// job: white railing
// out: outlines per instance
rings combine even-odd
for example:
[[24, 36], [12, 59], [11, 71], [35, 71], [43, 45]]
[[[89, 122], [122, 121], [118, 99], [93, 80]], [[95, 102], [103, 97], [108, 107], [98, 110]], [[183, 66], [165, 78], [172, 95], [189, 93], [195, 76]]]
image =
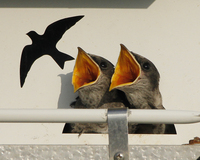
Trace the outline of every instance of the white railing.
[[[69, 122], [67, 123], [78, 122], [107, 122], [107, 109], [0, 109], [0, 122], [10, 122], [12, 123], [17, 122], [21, 123], [22, 122], [31, 122], [33, 123], [38, 122], [45, 123], [43, 122], [52, 123], [62, 123]], [[164, 110], [147, 110], [132, 109], [128, 110], [128, 122], [143, 123], [155, 123], [178, 124], [193, 123], [200, 122], [200, 111], [186, 111]]]

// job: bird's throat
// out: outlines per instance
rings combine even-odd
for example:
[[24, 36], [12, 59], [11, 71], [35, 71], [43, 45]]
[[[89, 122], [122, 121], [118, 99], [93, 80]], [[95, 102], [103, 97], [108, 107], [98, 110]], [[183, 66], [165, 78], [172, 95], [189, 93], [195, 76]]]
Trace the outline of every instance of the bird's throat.
[[112, 77], [111, 82], [110, 90], [112, 90], [112, 89], [127, 85], [131, 85], [131, 84], [135, 83], [140, 76], [141, 72], [141, 68], [139, 64], [135, 58], [130, 52], [124, 45], [121, 45], [121, 49], [117, 64], [115, 70], [115, 71]]
[[74, 92], [75, 92], [80, 88], [89, 85], [94, 84], [98, 79], [101, 73], [99, 66], [96, 63], [87, 53], [80, 48], [77, 49], [79, 50], [75, 65], [72, 78], [72, 83], [74, 86]]

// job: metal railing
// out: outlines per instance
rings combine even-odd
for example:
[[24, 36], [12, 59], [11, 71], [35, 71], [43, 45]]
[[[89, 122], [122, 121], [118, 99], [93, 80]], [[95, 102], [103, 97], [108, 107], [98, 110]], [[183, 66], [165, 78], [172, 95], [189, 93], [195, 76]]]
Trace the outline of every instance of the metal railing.
[[[0, 109], [0, 122], [9, 122], [13, 123], [18, 122], [22, 122], [45, 123], [45, 122], [49, 123], [53, 122], [54, 123], [66, 123], [66, 122], [70, 123], [83, 122], [83, 123], [87, 122], [93, 122], [98, 123], [103, 122], [107, 122], [107, 109]], [[178, 124], [195, 123], [200, 122], [200, 111], [187, 111], [165, 110], [155, 110], [133, 109], [129, 109], [128, 112], [128, 122], [143, 123], [149, 124], [153, 123]]]
[[37, 123], [35, 122], [42, 123], [56, 123], [54, 122], [61, 123], [77, 123], [75, 122], [83, 123], [88, 122], [94, 123], [98, 123], [103, 122], [108, 123], [109, 145], [109, 160], [128, 160], [129, 158], [128, 128], [128, 122], [141, 123], [152, 124], [159, 123], [172, 124], [176, 124], [195, 123], [200, 122], [200, 112], [196, 111], [186, 111], [164, 110], [150, 110], [128, 109], [123, 108], [119, 109], [0, 109], [0, 122], [9, 122], [13, 123], [17, 122], [19, 123], [26, 122]]

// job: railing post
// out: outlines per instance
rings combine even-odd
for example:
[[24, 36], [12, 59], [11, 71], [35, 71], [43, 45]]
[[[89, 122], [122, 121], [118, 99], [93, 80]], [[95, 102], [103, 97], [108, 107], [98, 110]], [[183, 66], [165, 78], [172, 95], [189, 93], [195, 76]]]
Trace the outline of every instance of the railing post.
[[128, 160], [129, 158], [128, 138], [128, 114], [127, 109], [108, 109], [108, 124], [109, 142], [109, 160]]

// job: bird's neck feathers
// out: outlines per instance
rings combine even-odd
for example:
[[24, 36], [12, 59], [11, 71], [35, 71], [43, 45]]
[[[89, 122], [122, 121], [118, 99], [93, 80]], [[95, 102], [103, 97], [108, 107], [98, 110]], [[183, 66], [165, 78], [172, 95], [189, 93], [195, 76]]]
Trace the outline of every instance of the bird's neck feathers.
[[[117, 90], [108, 91], [110, 90], [108, 88], [107, 90], [103, 96], [98, 106], [98, 108], [101, 107], [101, 109], [104, 104], [109, 104], [113, 102], [121, 102], [120, 99], [121, 101], [121, 97], [119, 97]], [[118, 107], [118, 106], [119, 105], [115, 106]], [[106, 107], [109, 108], [109, 107], [110, 106]]]
[[127, 98], [129, 102], [134, 108], [139, 109], [164, 109], [162, 105], [162, 98], [159, 90], [158, 88], [154, 90], [142, 89], [132, 89], [130, 93], [130, 90], [125, 92]]
[[101, 75], [100, 76], [97, 82], [94, 84], [89, 85], [82, 88], [78, 91], [79, 96], [83, 105], [87, 108], [97, 108], [103, 97], [106, 92], [108, 92], [108, 90], [110, 83], [110, 79], [105, 76]]

